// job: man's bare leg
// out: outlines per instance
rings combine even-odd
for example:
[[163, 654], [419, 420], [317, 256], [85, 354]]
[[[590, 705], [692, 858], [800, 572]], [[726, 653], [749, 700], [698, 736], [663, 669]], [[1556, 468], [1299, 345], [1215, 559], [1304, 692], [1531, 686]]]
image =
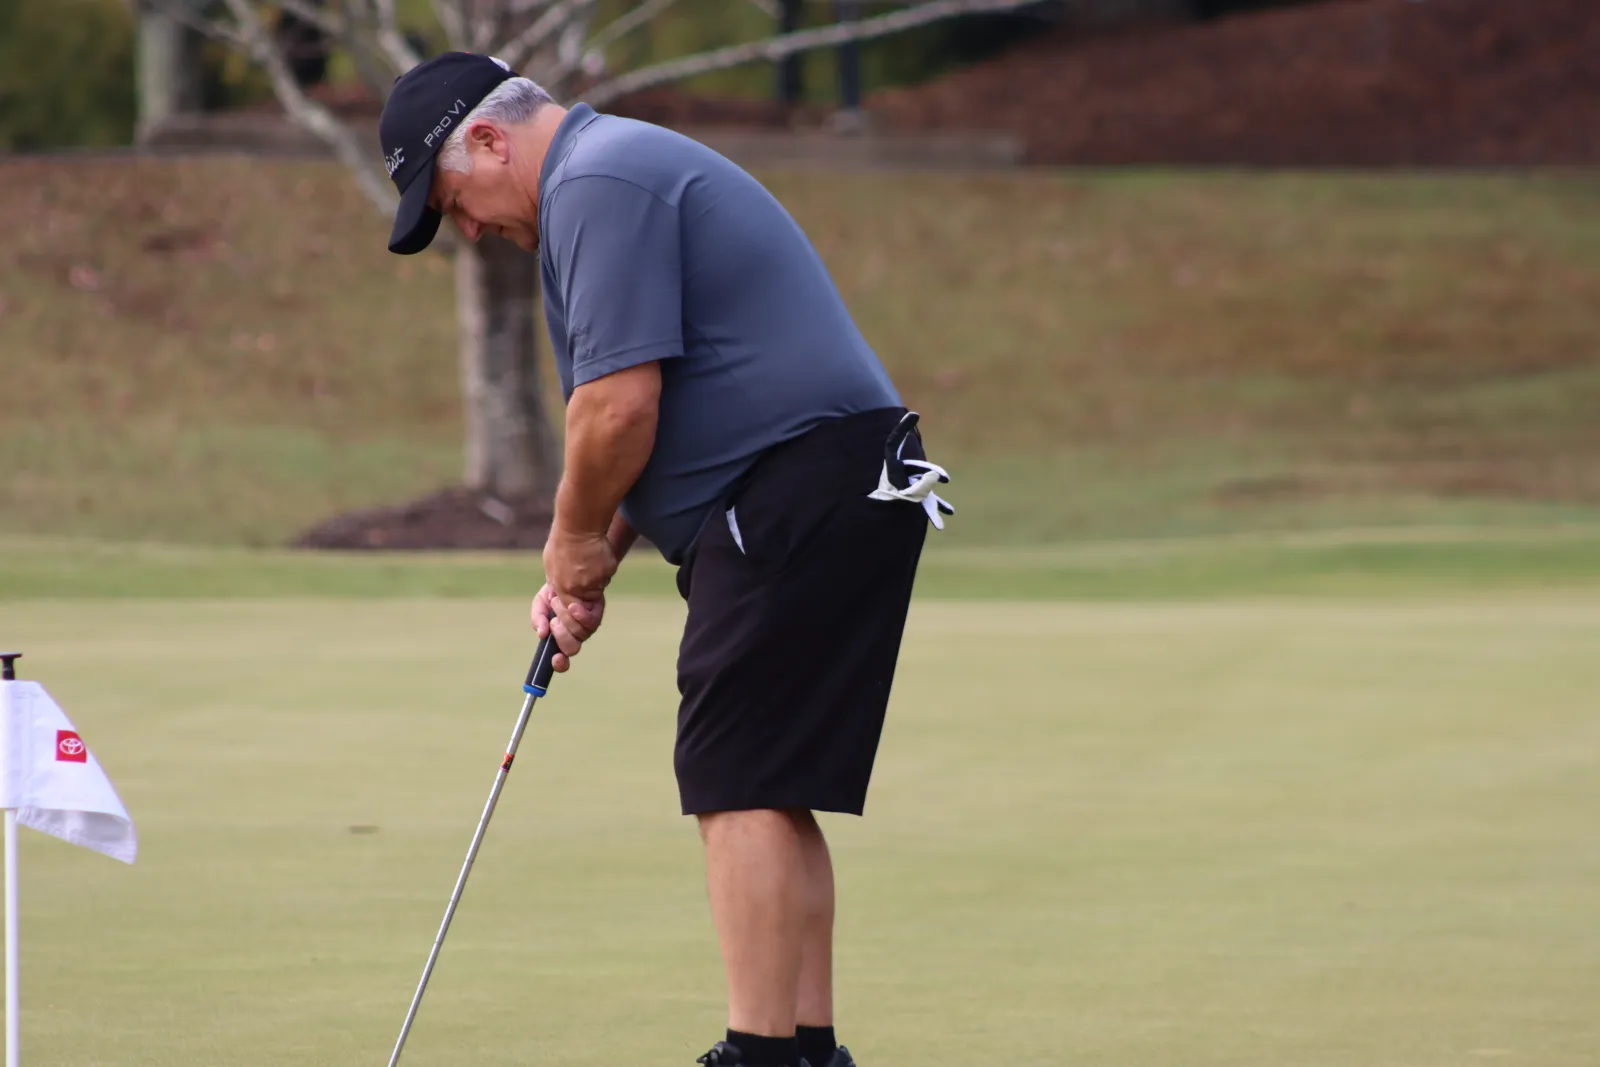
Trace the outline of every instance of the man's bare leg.
[[796, 815], [805, 865], [805, 913], [796, 1019], [801, 1054], [812, 1067], [828, 1067], [834, 1045], [833, 1017], [832, 958], [835, 905], [835, 882], [829, 849], [821, 829], [810, 811]]
[[729, 1002], [729, 1031], [794, 1042], [803, 944], [807, 922], [807, 857], [799, 815], [773, 810], [714, 812], [698, 818], [705, 847], [710, 904], [725, 964]]

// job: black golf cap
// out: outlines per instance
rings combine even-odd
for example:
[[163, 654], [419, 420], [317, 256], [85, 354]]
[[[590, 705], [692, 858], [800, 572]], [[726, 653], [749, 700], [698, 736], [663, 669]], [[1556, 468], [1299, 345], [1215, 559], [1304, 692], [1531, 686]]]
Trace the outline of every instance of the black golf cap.
[[495, 87], [516, 76], [503, 61], [479, 54], [450, 51], [423, 62], [396, 80], [380, 118], [379, 133], [387, 171], [402, 196], [388, 246], [391, 252], [408, 255], [424, 250], [436, 235], [442, 215], [429, 207], [436, 153], [458, 125]]

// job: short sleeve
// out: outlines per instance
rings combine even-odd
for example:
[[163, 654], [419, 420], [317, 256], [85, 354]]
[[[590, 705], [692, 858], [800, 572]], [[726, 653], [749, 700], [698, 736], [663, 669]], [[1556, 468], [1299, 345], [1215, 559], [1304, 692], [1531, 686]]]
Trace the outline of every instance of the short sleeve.
[[625, 180], [604, 176], [582, 176], [564, 180], [551, 196], [547, 231], [542, 236], [550, 252], [563, 312], [574, 387], [640, 364], [683, 355], [679, 211], [646, 189]]

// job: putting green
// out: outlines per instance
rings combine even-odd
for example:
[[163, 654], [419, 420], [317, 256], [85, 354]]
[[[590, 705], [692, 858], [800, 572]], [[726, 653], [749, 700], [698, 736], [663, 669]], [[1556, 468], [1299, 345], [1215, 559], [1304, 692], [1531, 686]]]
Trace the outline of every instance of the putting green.
[[[1402, 600], [1201, 601], [1178, 604], [918, 603], [866, 820], [829, 820], [841, 872], [840, 1031], [867, 1067], [985, 1063], [1285, 1067], [1595, 1064], [1600, 1035], [1600, 594], [1523, 592]], [[0, 642], [24, 649], [23, 673], [50, 686], [108, 769], [140, 827], [142, 856], [132, 869], [30, 832], [23, 839], [24, 1053], [30, 1067], [177, 1065], [336, 1067], [384, 1063], [514, 718], [529, 640], [523, 600], [88, 600], [0, 603]], [[670, 760], [677, 603], [639, 597], [614, 603], [608, 628], [539, 708], [406, 1053], [416, 1067], [687, 1065], [720, 1033], [722, 988], [691, 825], [676, 815]]]

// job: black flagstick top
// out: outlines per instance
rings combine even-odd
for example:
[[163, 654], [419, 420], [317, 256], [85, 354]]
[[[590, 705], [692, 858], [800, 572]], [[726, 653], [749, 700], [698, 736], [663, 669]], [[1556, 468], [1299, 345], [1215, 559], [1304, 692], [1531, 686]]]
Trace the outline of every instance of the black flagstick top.
[[0, 654], [0, 680], [12, 681], [16, 680], [14, 661], [22, 657], [22, 653], [4, 652]]

